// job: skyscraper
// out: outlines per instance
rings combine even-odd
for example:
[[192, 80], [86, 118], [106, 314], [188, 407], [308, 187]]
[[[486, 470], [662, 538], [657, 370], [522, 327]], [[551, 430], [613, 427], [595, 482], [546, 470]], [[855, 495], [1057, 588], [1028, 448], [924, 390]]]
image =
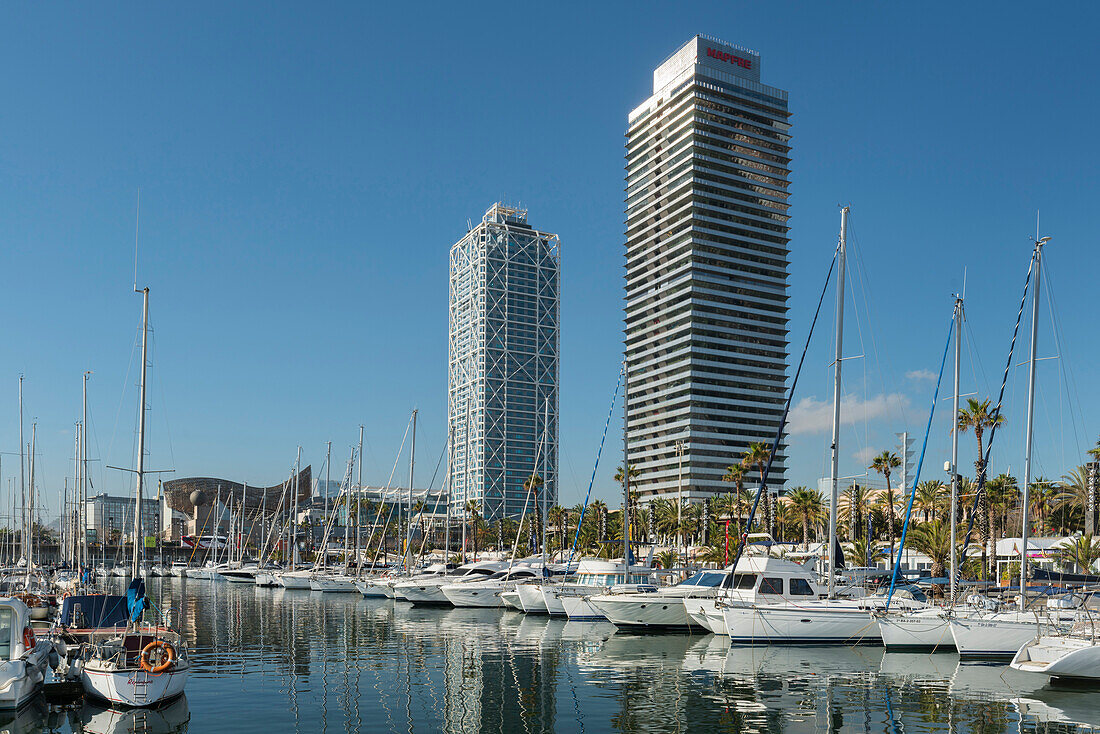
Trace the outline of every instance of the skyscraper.
[[524, 484], [535, 473], [544, 480], [532, 496], [528, 512], [541, 508], [544, 495], [548, 505], [557, 502], [557, 447], [560, 244], [557, 235], [537, 231], [527, 224], [527, 211], [495, 203], [480, 221], [450, 251], [449, 321], [448, 420], [454, 447], [450, 479], [453, 506], [461, 512], [468, 499], [479, 501], [479, 515], [489, 520], [522, 514], [527, 494]]
[[[654, 71], [653, 95], [629, 114], [626, 161], [626, 278], [625, 355], [628, 369], [627, 436], [629, 465], [639, 473], [631, 483], [642, 501], [676, 494], [682, 485], [684, 498], [697, 501], [732, 487], [721, 481], [728, 465], [738, 463], [749, 443], [773, 441], [785, 399], [788, 352], [787, 325], [789, 134], [787, 92], [760, 83], [760, 54], [704, 36], [695, 36]], [[772, 489], [782, 487], [785, 459], [781, 445], [769, 482]]]

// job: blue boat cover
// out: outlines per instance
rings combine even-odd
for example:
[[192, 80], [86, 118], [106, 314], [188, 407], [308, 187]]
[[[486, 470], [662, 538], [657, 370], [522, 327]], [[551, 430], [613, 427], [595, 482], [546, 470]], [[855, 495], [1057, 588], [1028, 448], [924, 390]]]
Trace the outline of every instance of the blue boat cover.
[[137, 578], [132, 580], [128, 587], [126, 597], [131, 621], [135, 622], [139, 621], [146, 604], [145, 595], [145, 586], [142, 578]]
[[63, 600], [60, 622], [63, 626], [79, 628], [113, 627], [126, 626], [129, 618], [127, 600], [126, 596], [118, 595], [75, 595], [67, 597]]

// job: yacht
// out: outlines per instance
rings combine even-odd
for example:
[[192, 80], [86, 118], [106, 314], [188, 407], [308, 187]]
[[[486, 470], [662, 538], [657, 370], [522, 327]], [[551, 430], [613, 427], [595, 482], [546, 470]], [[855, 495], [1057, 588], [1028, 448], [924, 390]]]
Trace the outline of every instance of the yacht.
[[256, 574], [260, 571], [258, 563], [252, 562], [247, 562], [239, 564], [235, 563], [224, 566], [217, 569], [216, 574], [230, 583], [241, 583], [254, 584]]
[[505, 605], [499, 594], [514, 589], [518, 582], [538, 577], [543, 572], [541, 568], [528, 565], [514, 565], [512, 569], [500, 571], [480, 580], [445, 584], [440, 588], [443, 594], [455, 607], [500, 607]]
[[1054, 631], [1068, 631], [1078, 618], [1077, 611], [1071, 608], [1048, 608], [1039, 611], [1026, 610], [992, 611], [988, 609], [980, 609], [968, 613], [952, 615], [949, 619], [950, 631], [960, 658], [1013, 658], [1022, 647], [1037, 636], [1037, 624], [1041, 620]]
[[509, 563], [500, 561], [478, 561], [460, 566], [451, 573], [432, 577], [403, 579], [396, 584], [405, 600], [414, 604], [431, 605], [451, 605], [450, 601], [444, 594], [442, 589], [446, 585], [465, 583], [483, 580], [495, 573], [507, 569]]
[[354, 593], [358, 591], [356, 584], [356, 578], [347, 574], [327, 573], [316, 573], [309, 579], [309, 588], [314, 591], [329, 593]]
[[42, 686], [49, 668], [49, 661], [54, 649], [53, 644], [44, 636], [37, 636], [32, 627], [28, 608], [24, 603], [16, 599], [9, 598], [0, 600], [0, 709], [9, 710], [18, 709], [38, 693]]
[[453, 564], [441, 563], [432, 563], [411, 576], [394, 578], [388, 585], [395, 600], [407, 601], [405, 590], [421, 582], [439, 578], [448, 578], [448, 574], [457, 570]]
[[[547, 613], [553, 616], [567, 616], [572, 619], [599, 619], [603, 616], [584, 601], [585, 597], [603, 593], [615, 585], [626, 584], [645, 584], [652, 583], [653, 568], [647, 565], [632, 564], [628, 576], [625, 563], [621, 559], [609, 560], [585, 558], [580, 561], [576, 573], [560, 582], [544, 582], [540, 584], [525, 584], [517, 587], [524, 612]], [[570, 615], [566, 607], [566, 601], [570, 602], [575, 614]]]
[[612, 587], [610, 593], [592, 596], [586, 602], [605, 618], [620, 627], [671, 629], [683, 629], [695, 626], [684, 605], [684, 598], [712, 598], [717, 595], [719, 586], [727, 575], [729, 571], [713, 570], [702, 570], [673, 586], [663, 587], [638, 585], [635, 591], [624, 590], [619, 593], [619, 587]]
[[288, 589], [294, 589], [309, 590], [311, 577], [313, 572], [309, 569], [300, 569], [278, 572], [273, 574], [276, 584], [281, 587]]
[[1013, 657], [1010, 667], [1019, 671], [1042, 674], [1057, 679], [1095, 682], [1100, 681], [1100, 639], [1097, 635], [1095, 622], [1090, 619], [1081, 621], [1068, 632], [1060, 633], [1056, 630], [1045, 630], [1037, 625], [1033, 639], [1025, 643]]

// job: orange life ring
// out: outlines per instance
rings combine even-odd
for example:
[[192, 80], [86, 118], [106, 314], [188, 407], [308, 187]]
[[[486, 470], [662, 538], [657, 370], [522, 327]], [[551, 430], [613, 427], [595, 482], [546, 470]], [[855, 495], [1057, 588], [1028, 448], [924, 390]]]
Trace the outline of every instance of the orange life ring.
[[36, 644], [36, 638], [33, 629], [29, 626], [24, 628], [23, 633], [23, 643], [26, 649], [30, 650], [34, 648]]
[[[161, 640], [155, 640], [144, 647], [141, 652], [140, 660], [141, 668], [147, 672], [155, 674], [159, 674], [167, 670], [174, 662], [176, 658], [176, 654], [174, 649], [168, 642]], [[155, 665], [151, 662], [152, 653], [156, 650], [161, 650], [162, 661]]]

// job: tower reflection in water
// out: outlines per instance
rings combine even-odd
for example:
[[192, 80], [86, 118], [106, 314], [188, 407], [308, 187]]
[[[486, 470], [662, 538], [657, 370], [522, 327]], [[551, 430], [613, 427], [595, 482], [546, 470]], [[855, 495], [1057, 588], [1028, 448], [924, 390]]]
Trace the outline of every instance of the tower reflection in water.
[[[727, 637], [682, 634], [624, 634], [608, 623], [571, 622], [493, 609], [422, 609], [400, 601], [164, 578], [160, 597], [190, 616], [196, 673], [189, 687], [182, 721], [168, 717], [149, 731], [319, 732], [390, 731], [415, 732], [638, 732], [661, 731], [690, 732], [953, 732], [1090, 731], [1100, 719], [1099, 696], [1049, 687], [1045, 679], [994, 666], [961, 664], [955, 655], [887, 654], [880, 648], [732, 648]], [[144, 731], [135, 721], [120, 726], [101, 712], [81, 712], [53, 725], [33, 715], [8, 727], [8, 731]]]

